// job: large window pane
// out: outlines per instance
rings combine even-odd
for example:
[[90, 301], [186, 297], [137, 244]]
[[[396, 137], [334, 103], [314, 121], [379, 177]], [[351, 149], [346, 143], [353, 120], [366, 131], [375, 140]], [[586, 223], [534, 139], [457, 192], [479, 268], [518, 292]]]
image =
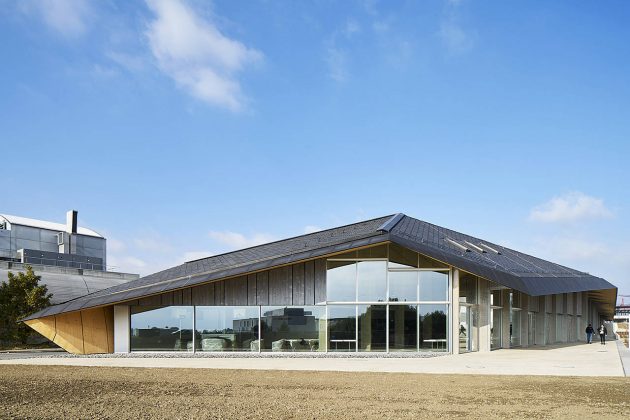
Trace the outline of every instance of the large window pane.
[[[420, 323], [419, 327], [420, 333], [420, 349], [430, 351], [447, 351], [447, 319], [448, 307], [444, 304], [438, 304], [434, 305], [419, 305], [419, 311]], [[468, 331], [464, 331], [464, 336], [467, 336]], [[460, 336], [462, 334], [460, 326]]]
[[417, 271], [389, 271], [389, 301], [395, 302], [402, 301], [418, 301], [418, 278], [419, 276]]
[[192, 351], [193, 338], [192, 334], [193, 326], [193, 308], [188, 306], [171, 306], [159, 308], [153, 307], [131, 307], [131, 331], [130, 350], [135, 351]]
[[420, 273], [420, 301], [448, 301], [448, 272], [439, 272], [425, 271]]
[[196, 310], [196, 350], [201, 351], [258, 351], [259, 346], [258, 335], [258, 307], [234, 307], [230, 306], [222, 307], [216, 307], [198, 306]]
[[387, 265], [385, 261], [362, 261], [358, 263], [358, 301], [367, 302], [373, 301], [380, 302], [384, 302], [386, 298], [386, 285]]
[[358, 342], [359, 351], [386, 351], [386, 305], [358, 305], [358, 336], [359, 344]]
[[356, 351], [356, 308], [353, 304], [352, 306], [328, 305], [328, 351]]
[[345, 301], [354, 302], [356, 299], [356, 268], [357, 264], [355, 262], [341, 261], [328, 261], [328, 266], [326, 283], [327, 293], [327, 301]]
[[322, 306], [307, 306], [305, 307], [262, 307], [261, 325], [262, 345], [263, 351], [325, 351], [325, 314], [326, 308]]
[[416, 305], [389, 305], [389, 347], [390, 351], [417, 351], [417, 327], [418, 317]]

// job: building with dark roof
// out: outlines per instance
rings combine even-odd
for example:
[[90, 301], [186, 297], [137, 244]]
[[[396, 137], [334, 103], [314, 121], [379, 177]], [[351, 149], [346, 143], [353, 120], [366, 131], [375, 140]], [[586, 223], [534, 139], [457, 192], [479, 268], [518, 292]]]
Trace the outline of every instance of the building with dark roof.
[[215, 352], [226, 351], [259, 352], [411, 352], [436, 351], [456, 353], [580, 341], [587, 324], [613, 318], [617, 288], [601, 278], [401, 214], [396, 214], [196, 260], [120, 285], [115, 286], [42, 310], [23, 321], [71, 353], [95, 353], [161, 351]]

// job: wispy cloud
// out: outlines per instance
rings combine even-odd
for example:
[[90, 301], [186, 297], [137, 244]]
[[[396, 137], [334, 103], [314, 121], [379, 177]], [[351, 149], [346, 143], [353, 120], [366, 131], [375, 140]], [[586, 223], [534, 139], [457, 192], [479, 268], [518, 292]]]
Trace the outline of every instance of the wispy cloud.
[[304, 227], [304, 233], [307, 234], [318, 232], [322, 230], [320, 227], [312, 225], [308, 225]]
[[462, 54], [467, 52], [473, 48], [475, 37], [475, 32], [470, 30], [465, 29], [461, 22], [461, 17], [462, 13], [460, 7], [463, 2], [462, 0], [446, 0], [446, 7], [441, 20], [438, 35], [446, 49], [451, 54]]
[[185, 262], [192, 261], [212, 256], [215, 253], [208, 251], [188, 251], [183, 254], [180, 261]]
[[263, 56], [260, 52], [222, 34], [214, 23], [201, 17], [191, 8], [179, 0], [147, 0], [148, 6], [155, 15], [155, 19], [149, 23], [146, 33], [151, 50], [161, 70], [175, 81], [179, 86], [190, 94], [210, 104], [236, 111], [243, 109], [245, 100], [236, 74], [244, 69], [246, 65], [262, 60]]
[[532, 209], [529, 216], [530, 220], [534, 221], [550, 223], [559, 222], [572, 222], [590, 219], [600, 219], [609, 218], [614, 214], [605, 205], [603, 200], [595, 197], [589, 196], [581, 192], [571, 192], [560, 196], [555, 197], [548, 201]]
[[327, 47], [325, 59], [328, 66], [328, 71], [329, 77], [337, 82], [344, 82], [348, 79], [347, 57], [345, 52], [338, 48], [333, 46]]
[[48, 26], [58, 33], [66, 37], [72, 38], [82, 36], [87, 30], [89, 25], [87, 21], [91, 14], [91, 3], [86, 0], [35, 0], [33, 1], [27, 1], [20, 4], [21, 9], [27, 13], [37, 13]]
[[234, 250], [258, 245], [270, 242], [276, 240], [273, 235], [262, 233], [256, 233], [250, 236], [235, 232], [227, 231], [211, 231], [209, 234], [210, 238], [225, 246], [230, 250]]
[[442, 22], [440, 27], [439, 34], [444, 44], [451, 53], [463, 53], [471, 49], [473, 45], [473, 41], [471, 37], [459, 24], [452, 20], [449, 19]]

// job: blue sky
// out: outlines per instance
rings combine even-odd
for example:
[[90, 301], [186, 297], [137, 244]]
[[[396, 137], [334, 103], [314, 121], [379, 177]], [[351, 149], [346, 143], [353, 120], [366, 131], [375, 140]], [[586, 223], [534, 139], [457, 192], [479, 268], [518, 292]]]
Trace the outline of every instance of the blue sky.
[[628, 195], [630, 142], [630, 3], [622, 1], [596, 2], [384, 1], [309, 2], [231, 1], [0, 1], [0, 142], [3, 152], [0, 176], [5, 187], [0, 212], [62, 222], [66, 209], [78, 209], [80, 222], [108, 236], [110, 264], [121, 270], [146, 274], [193, 258], [396, 212], [404, 213], [602, 276], [620, 287], [620, 293], [630, 294], [630, 200]]

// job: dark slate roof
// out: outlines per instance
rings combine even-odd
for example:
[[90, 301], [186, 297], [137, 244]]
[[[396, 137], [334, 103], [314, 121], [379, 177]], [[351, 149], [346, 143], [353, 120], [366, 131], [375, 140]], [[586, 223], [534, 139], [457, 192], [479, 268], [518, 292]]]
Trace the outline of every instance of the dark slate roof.
[[125, 301], [228, 277], [317, 257], [354, 248], [386, 241], [391, 241], [458, 268], [516, 290], [535, 296], [559, 293], [602, 290], [612, 291], [601, 296], [602, 303], [610, 304], [611, 295], [613, 308], [616, 297], [616, 288], [606, 280], [489, 242], [400, 214], [392, 215], [305, 235], [189, 262], [121, 285], [112, 287], [44, 310], [32, 315], [30, 319]]
[[386, 241], [388, 236], [378, 228], [394, 216], [389, 215], [383, 217], [269, 243], [228, 253], [192, 261], [116, 286], [61, 304], [50, 307], [25, 318], [25, 320], [125, 301], [223, 278], [317, 257], [332, 253]]

